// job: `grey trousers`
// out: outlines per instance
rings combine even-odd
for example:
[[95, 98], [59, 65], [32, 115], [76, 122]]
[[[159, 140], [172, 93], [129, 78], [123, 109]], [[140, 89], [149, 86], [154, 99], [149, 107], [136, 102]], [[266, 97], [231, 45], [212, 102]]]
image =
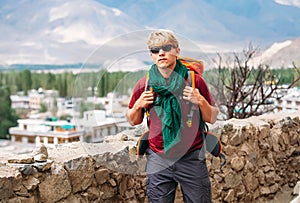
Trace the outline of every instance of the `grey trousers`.
[[199, 159], [199, 154], [200, 150], [197, 150], [186, 155], [178, 159], [167, 159], [160, 156], [155, 153], [150, 149], [147, 150], [147, 186], [146, 184], [147, 195], [150, 203], [173, 203], [175, 199], [176, 189], [179, 182], [183, 195], [183, 199], [185, 203], [212, 203], [211, 192], [211, 185], [205, 159]]

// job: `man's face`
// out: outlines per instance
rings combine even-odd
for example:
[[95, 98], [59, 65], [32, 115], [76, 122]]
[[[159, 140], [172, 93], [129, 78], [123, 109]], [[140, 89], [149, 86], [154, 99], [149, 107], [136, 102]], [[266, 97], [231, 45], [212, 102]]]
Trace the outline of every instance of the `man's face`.
[[167, 42], [168, 43], [166, 43], [151, 47], [150, 50], [150, 55], [154, 62], [158, 67], [159, 68], [166, 69], [164, 68], [169, 68], [173, 69], [175, 67], [176, 63], [177, 56], [178, 56], [180, 52], [180, 48], [175, 48], [172, 44]]

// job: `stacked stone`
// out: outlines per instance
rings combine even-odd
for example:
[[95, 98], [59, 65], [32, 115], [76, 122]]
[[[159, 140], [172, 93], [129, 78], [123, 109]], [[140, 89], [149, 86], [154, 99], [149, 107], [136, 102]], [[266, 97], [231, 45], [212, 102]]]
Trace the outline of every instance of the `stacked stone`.
[[271, 117], [271, 118], [261, 116], [242, 120], [233, 119], [218, 125], [217, 130], [220, 135], [220, 138], [223, 144], [223, 150], [227, 158], [227, 163], [222, 172], [219, 169], [219, 160], [209, 155], [207, 161], [210, 172], [212, 185], [212, 190], [214, 202], [246, 202], [267, 201], [273, 199], [275, 195], [284, 190], [294, 187], [296, 183], [300, 178], [300, 123], [299, 116], [278, 118]]
[[[93, 156], [89, 155], [84, 155], [74, 159], [66, 160], [63, 162], [55, 162], [46, 170], [31, 170], [29, 174], [27, 169], [29, 164], [35, 164], [32, 161], [33, 158], [28, 155], [17, 156], [9, 159], [9, 164], [5, 165], [0, 165], [1, 174], [0, 183], [3, 187], [0, 188], [0, 202], [92, 202], [147, 202], [145, 192], [145, 187], [146, 181], [144, 173], [140, 171], [137, 159], [130, 160], [129, 149], [128, 147], [115, 154], [110, 153], [98, 154]], [[62, 152], [61, 156], [65, 156]]]
[[[48, 150], [47, 154], [42, 148], [33, 154], [13, 157], [4, 162], [0, 159], [0, 202], [110, 202], [147, 202], [145, 190], [146, 180], [144, 171], [145, 159], [138, 160], [132, 149], [136, 143], [132, 137], [124, 139], [121, 134], [116, 142], [111, 141], [98, 144], [74, 143]], [[212, 131], [219, 135], [223, 145], [223, 150], [227, 158], [227, 165], [220, 171], [220, 163], [218, 158], [207, 155], [207, 162], [210, 173], [212, 186], [213, 202], [258, 202], [271, 200], [277, 194], [284, 190], [293, 188], [300, 179], [300, 123], [299, 112], [296, 116], [286, 117], [286, 115], [277, 118], [264, 116], [257, 117], [241, 120], [233, 119], [210, 127]], [[178, 192], [176, 202], [182, 202], [182, 195]]]

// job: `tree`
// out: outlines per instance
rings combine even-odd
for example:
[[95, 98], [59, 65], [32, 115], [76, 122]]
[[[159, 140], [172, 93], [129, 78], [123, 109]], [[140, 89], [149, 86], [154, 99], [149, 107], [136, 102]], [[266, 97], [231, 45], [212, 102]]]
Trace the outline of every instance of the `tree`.
[[97, 88], [98, 88], [98, 95], [99, 97], [103, 97], [106, 96], [107, 90], [107, 83], [108, 85], [107, 81], [109, 80], [108, 77], [108, 73], [106, 71], [102, 71], [98, 74], [100, 75]]
[[40, 110], [39, 111], [40, 113], [44, 113], [47, 112], [48, 108], [47, 110], [47, 107], [45, 103], [41, 103], [40, 106]]
[[11, 109], [10, 91], [8, 87], [4, 87], [0, 86], [0, 139], [7, 139], [8, 131], [9, 128], [17, 125], [17, 119], [18, 119], [13, 109]]
[[22, 90], [25, 92], [26, 96], [28, 91], [29, 90], [31, 89], [32, 82], [31, 78], [31, 74], [30, 70], [27, 70], [27, 69], [23, 71], [21, 75], [22, 86]]
[[290, 84], [286, 86], [282, 86], [280, 75], [272, 74], [270, 67], [267, 65], [260, 64], [255, 67], [252, 63], [258, 51], [258, 49], [249, 44], [248, 50], [244, 50], [242, 55], [238, 55], [237, 53], [233, 53], [233, 63], [226, 62], [224, 67], [224, 62], [222, 57], [219, 53], [216, 63], [218, 64], [218, 73], [216, 76], [217, 80], [212, 80], [213, 83], [211, 84], [216, 92], [216, 96], [220, 110], [226, 117], [226, 119], [235, 118], [241, 119], [263, 114], [274, 110], [276, 107], [272, 105], [275, 100], [278, 100], [285, 95], [280, 94], [280, 90], [287, 90], [294, 86], [300, 79], [299, 73], [300, 71], [294, 63], [294, 68], [298, 74], [295, 76]]

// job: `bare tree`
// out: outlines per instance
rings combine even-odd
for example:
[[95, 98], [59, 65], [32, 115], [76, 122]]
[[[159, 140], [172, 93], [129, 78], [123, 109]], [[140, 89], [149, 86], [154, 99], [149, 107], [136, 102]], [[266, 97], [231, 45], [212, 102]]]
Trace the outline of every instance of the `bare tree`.
[[216, 92], [217, 101], [222, 113], [228, 117], [225, 119], [236, 118], [247, 118], [253, 116], [260, 115], [264, 113], [272, 111], [276, 108], [273, 104], [274, 101], [279, 99], [284, 96], [281, 92], [294, 86], [296, 82], [300, 80], [300, 71], [293, 63], [294, 69], [298, 72], [297, 76], [293, 78], [293, 82], [287, 86], [282, 86], [281, 83], [280, 76], [274, 75], [272, 74], [268, 65], [258, 64], [255, 68], [252, 62], [259, 50], [250, 44], [247, 50], [243, 51], [242, 55], [238, 55], [237, 53], [233, 53], [233, 60], [228, 60], [234, 62], [223, 61], [223, 58], [219, 53], [216, 61], [218, 68], [217, 80], [212, 84]]

